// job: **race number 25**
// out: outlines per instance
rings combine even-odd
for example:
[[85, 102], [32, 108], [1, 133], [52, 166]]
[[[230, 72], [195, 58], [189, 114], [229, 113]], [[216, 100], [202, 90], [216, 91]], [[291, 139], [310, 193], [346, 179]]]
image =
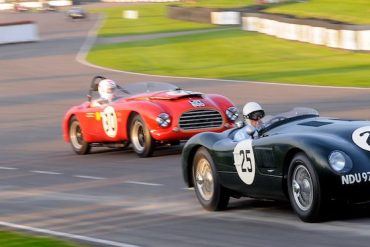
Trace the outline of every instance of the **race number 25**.
[[238, 174], [241, 180], [245, 183], [249, 185], [253, 183], [255, 176], [256, 169], [255, 168], [255, 161], [252, 144], [252, 139], [248, 139], [240, 142], [236, 145], [233, 152], [234, 158], [234, 164]]
[[242, 172], [252, 172], [253, 170], [251, 162], [250, 154], [250, 150], [240, 150], [240, 155], [242, 156], [242, 160], [241, 167]]

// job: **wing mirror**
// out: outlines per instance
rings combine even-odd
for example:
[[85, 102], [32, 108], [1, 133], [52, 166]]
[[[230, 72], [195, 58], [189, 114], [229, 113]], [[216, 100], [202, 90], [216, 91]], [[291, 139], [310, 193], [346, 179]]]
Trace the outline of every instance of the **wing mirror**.
[[247, 134], [253, 137], [254, 133], [255, 135], [256, 129], [256, 128], [250, 125], [249, 124], [246, 128], [246, 130]]
[[237, 128], [241, 128], [245, 126], [245, 123], [242, 121], [236, 121], [235, 124], [236, 129]]

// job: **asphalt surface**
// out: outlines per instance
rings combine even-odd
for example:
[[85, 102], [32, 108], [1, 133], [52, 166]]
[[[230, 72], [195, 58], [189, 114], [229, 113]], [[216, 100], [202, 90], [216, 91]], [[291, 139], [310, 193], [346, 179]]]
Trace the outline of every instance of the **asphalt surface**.
[[370, 119], [370, 90], [291, 86], [286, 85], [179, 78], [166, 78], [115, 72], [86, 66], [76, 61], [76, 55], [84, 44], [88, 31], [96, 24], [96, 16], [90, 16], [89, 20], [73, 21], [65, 18], [64, 13], [45, 13], [0, 14], [0, 22], [5, 21], [30, 19], [37, 21], [41, 39], [38, 43], [0, 45], [0, 226], [20, 228], [70, 238], [96, 246], [293, 246], [370, 246], [370, 215], [368, 207], [354, 207], [335, 213], [331, 220], [317, 224], [303, 223], [295, 216], [288, 204], [250, 199], [232, 200], [229, 209], [223, 212], [208, 212], [202, 209], [197, 201], [193, 191], [184, 188], [180, 167], [180, 148], [160, 149], [152, 158], [140, 159], [131, 151], [93, 149], [93, 153], [85, 156], [75, 155], [69, 145], [62, 140], [61, 122], [68, 108], [85, 100], [90, 81], [94, 75], [103, 75], [123, 84], [142, 81], [164, 81], [176, 84], [186, 89], [225, 95], [240, 107], [247, 101], [259, 101], [270, 114], [289, 110], [295, 106], [314, 107], [324, 116]]

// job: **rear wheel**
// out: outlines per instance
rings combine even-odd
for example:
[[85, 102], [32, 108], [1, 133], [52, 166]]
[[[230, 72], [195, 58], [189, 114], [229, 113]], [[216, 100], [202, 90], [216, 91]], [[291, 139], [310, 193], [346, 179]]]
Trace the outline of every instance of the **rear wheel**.
[[154, 148], [155, 144], [153, 139], [150, 134], [150, 132], [146, 125], [140, 116], [141, 115], [137, 115], [133, 117], [133, 118], [130, 125], [130, 140], [133, 148], [139, 157], [147, 157], [151, 156], [154, 150]]
[[309, 222], [316, 222], [321, 220], [324, 212], [325, 206], [325, 201], [323, 197], [319, 182], [318, 177], [311, 163], [306, 155], [302, 153], [298, 153], [300, 154], [295, 155], [290, 165], [288, 173], [288, 192], [290, 201], [293, 209], [302, 221]]
[[74, 115], [70, 120], [69, 129], [69, 136], [70, 142], [75, 153], [82, 155], [87, 154], [89, 153], [91, 148], [90, 144], [85, 141], [84, 140], [79, 121], [77, 119]]
[[229, 193], [220, 183], [213, 160], [209, 153], [205, 148], [201, 148], [196, 152], [193, 163], [193, 181], [196, 195], [201, 205], [206, 209], [212, 211], [222, 210], [226, 208], [229, 201]]

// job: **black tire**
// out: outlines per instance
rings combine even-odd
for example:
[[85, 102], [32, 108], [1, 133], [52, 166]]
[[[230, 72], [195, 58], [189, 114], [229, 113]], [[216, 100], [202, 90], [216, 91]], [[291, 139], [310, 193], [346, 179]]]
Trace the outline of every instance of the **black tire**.
[[291, 205], [293, 209], [300, 219], [305, 222], [317, 222], [322, 220], [326, 207], [326, 201], [324, 198], [319, 181], [318, 176], [315, 171], [315, 170], [310, 161], [306, 155], [302, 153], [297, 153], [291, 161], [288, 173], [288, 193]]
[[230, 198], [228, 191], [220, 183], [219, 178], [213, 160], [208, 151], [204, 148], [200, 148], [196, 153], [193, 162], [193, 166], [192, 175], [195, 192], [198, 199], [201, 205], [206, 209], [210, 211], [217, 211], [226, 209]]
[[135, 115], [132, 119], [130, 123], [130, 141], [134, 150], [139, 157], [147, 157], [151, 156], [154, 150], [155, 144], [155, 143], [150, 133], [150, 132], [145, 123], [142, 119], [140, 115]]
[[84, 140], [82, 132], [80, 127], [80, 123], [79, 122], [75, 116], [73, 116], [70, 121], [69, 124], [69, 136], [71, 145], [74, 152], [80, 155], [84, 155], [89, 153], [91, 148], [90, 144], [85, 141]]

